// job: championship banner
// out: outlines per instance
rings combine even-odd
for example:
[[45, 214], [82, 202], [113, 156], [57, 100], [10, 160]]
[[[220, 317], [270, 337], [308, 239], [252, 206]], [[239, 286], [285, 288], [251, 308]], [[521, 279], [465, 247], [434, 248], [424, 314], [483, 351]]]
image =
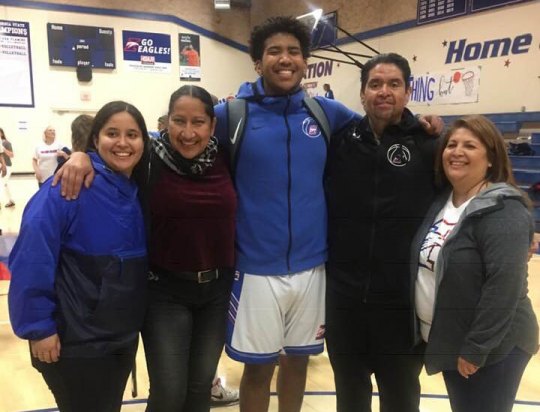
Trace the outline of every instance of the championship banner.
[[410, 79], [411, 94], [408, 106], [433, 105], [454, 104], [475, 103], [479, 101], [479, 93], [481, 66], [473, 66], [473, 67], [454, 69], [440, 72], [428, 73], [421, 75], [412, 75]]
[[0, 106], [27, 107], [34, 107], [34, 96], [33, 91], [29, 23], [23, 22], [0, 20]]
[[189, 81], [201, 81], [200, 53], [200, 39], [198, 35], [183, 33], [179, 33], [180, 76], [180, 80]]
[[123, 57], [126, 67], [132, 71], [152, 73], [171, 73], [171, 39], [169, 35], [155, 33], [128, 31], [122, 31], [123, 45]]

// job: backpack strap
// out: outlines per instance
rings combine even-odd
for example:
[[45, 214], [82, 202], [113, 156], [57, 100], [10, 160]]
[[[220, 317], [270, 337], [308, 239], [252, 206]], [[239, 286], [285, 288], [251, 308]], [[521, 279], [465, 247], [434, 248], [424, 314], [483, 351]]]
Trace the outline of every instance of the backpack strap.
[[314, 118], [321, 129], [327, 144], [330, 142], [331, 132], [330, 124], [326, 115], [322, 107], [319, 102], [315, 99], [307, 96], [303, 98], [303, 102], [311, 116]]
[[229, 142], [228, 141], [230, 168], [231, 175], [234, 175], [237, 163], [237, 154], [244, 137], [244, 132], [247, 116], [247, 103], [245, 99], [236, 98], [228, 102], [227, 103], [228, 132]]

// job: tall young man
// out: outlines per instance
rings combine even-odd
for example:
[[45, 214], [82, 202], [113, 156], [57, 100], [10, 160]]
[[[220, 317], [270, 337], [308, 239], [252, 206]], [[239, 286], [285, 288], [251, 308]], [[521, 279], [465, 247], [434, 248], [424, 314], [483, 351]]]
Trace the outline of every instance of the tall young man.
[[[301, 411], [309, 355], [322, 352], [325, 325], [324, 314], [326, 243], [326, 206], [322, 182], [327, 150], [327, 145], [319, 127], [303, 104], [304, 93], [299, 85], [307, 69], [310, 41], [310, 33], [304, 24], [294, 18], [274, 17], [252, 31], [250, 46], [250, 54], [260, 78], [254, 83], [246, 83], [241, 86], [237, 97], [247, 101], [247, 111], [243, 135], [236, 154], [235, 178], [238, 200], [237, 231], [237, 278], [233, 287], [228, 338], [226, 350], [230, 357], [245, 364], [240, 389], [240, 407], [242, 411], [262, 412], [268, 409], [271, 379], [277, 362], [279, 362], [278, 384], [279, 412]], [[359, 116], [338, 102], [319, 98], [333, 133], [340, 130]], [[225, 146], [229, 138], [228, 129], [227, 105], [216, 106], [217, 125], [216, 135]]]

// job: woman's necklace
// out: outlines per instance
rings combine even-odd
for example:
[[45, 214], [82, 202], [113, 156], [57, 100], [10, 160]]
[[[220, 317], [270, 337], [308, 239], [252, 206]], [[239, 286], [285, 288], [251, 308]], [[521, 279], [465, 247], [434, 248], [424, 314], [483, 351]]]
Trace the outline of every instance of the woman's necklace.
[[471, 198], [475, 196], [489, 185], [489, 182], [484, 179], [479, 182], [467, 190], [462, 193], [457, 193], [454, 188], [453, 192], [452, 201], [455, 207], [458, 207], [465, 202]]

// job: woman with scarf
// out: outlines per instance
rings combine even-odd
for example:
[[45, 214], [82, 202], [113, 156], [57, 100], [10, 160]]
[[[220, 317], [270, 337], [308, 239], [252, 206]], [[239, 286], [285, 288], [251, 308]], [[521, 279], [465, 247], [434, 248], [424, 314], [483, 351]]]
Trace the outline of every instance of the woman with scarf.
[[[234, 241], [236, 197], [228, 169], [228, 162], [213, 135], [216, 122], [211, 95], [201, 87], [188, 85], [180, 88], [171, 95], [168, 111], [168, 126], [157, 139], [150, 139], [151, 148], [145, 166], [136, 171], [135, 177], [139, 184], [141, 202], [147, 225], [150, 270], [149, 277], [149, 300], [145, 322], [142, 333], [150, 381], [150, 390], [147, 411], [176, 411], [191, 412], [210, 411], [209, 393], [225, 339], [226, 319], [234, 269]], [[80, 170], [86, 161], [84, 154], [74, 153], [70, 162]]]
[[149, 305], [142, 334], [150, 380], [150, 390], [147, 411], [176, 411], [191, 412], [208, 411], [210, 407], [209, 392], [225, 339], [226, 319], [234, 265], [234, 236], [236, 205], [236, 197], [228, 169], [228, 164], [213, 134], [216, 122], [211, 96], [206, 90], [197, 86], [183, 86], [172, 94], [169, 105], [167, 130], [154, 140], [147, 169], [141, 177], [142, 204], [148, 218], [149, 230], [149, 257], [151, 271], [149, 281]]

